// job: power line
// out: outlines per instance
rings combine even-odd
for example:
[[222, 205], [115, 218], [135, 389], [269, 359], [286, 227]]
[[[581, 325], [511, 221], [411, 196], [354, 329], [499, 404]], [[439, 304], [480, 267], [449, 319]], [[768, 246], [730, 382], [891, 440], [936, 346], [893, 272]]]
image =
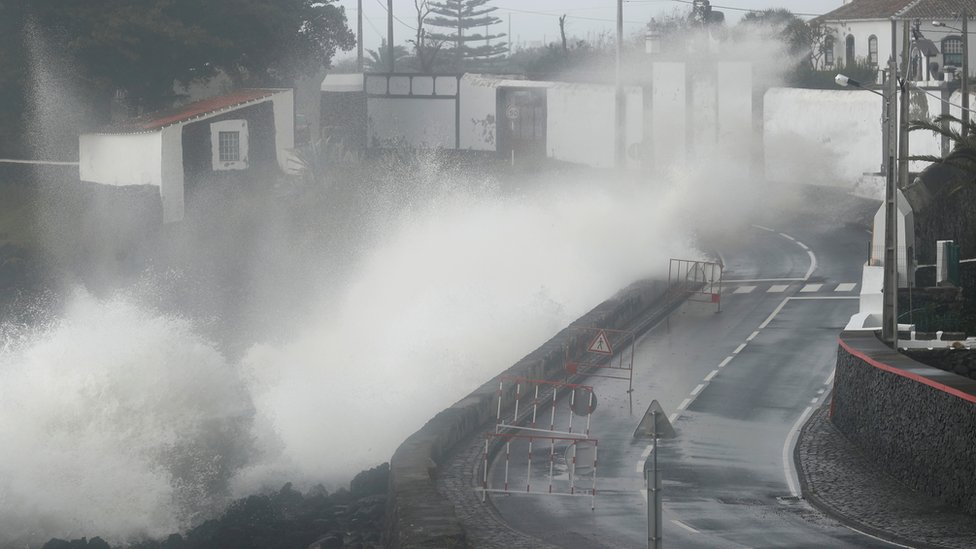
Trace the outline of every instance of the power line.
[[[393, 19], [398, 22], [405, 27], [410, 30], [415, 32], [418, 30], [414, 27], [413, 27], [402, 20], [394, 14]], [[384, 12], [388, 12], [387, 7], [383, 4], [381, 0], [376, 0], [376, 1], [384, 11]]]

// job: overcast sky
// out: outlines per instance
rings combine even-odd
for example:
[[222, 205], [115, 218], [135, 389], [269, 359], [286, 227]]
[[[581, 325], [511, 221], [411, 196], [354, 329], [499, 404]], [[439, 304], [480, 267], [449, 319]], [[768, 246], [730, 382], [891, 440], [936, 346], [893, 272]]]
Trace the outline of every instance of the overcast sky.
[[[556, 40], [558, 36], [558, 15], [567, 14], [567, 35], [586, 39], [605, 31], [613, 34], [615, 27], [616, 0], [492, 0], [488, 3], [498, 8], [495, 13], [503, 20], [491, 31], [506, 33], [511, 20], [511, 41], [516, 44]], [[725, 12], [727, 22], [734, 23], [747, 11], [784, 7], [795, 13], [810, 16], [827, 12], [843, 5], [843, 0], [712, 0], [713, 9]], [[624, 0], [624, 31], [628, 36], [640, 31], [650, 18], [662, 14], [670, 14], [675, 10], [690, 11], [691, 0]], [[369, 49], [375, 49], [386, 34], [386, 0], [362, 0], [364, 16], [364, 46]], [[416, 17], [413, 0], [393, 0], [395, 16], [401, 20], [394, 23], [395, 42], [400, 45], [412, 36]], [[338, 4], [345, 7], [350, 27], [355, 33], [357, 0], [339, 0]]]

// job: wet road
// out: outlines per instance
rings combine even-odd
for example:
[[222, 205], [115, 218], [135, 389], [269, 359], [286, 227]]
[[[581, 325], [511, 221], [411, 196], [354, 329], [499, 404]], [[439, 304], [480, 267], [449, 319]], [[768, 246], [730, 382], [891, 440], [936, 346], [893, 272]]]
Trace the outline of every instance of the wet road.
[[[544, 496], [546, 466], [527, 474], [526, 450], [514, 444], [508, 459], [511, 486], [537, 485], [536, 494], [492, 494], [492, 502], [510, 526], [552, 544], [571, 548], [641, 547], [646, 545], [646, 506], [642, 471], [650, 449], [648, 440], [634, 440], [632, 434], [649, 402], [656, 398], [672, 418], [678, 437], [661, 441], [658, 464], [663, 473], [664, 545], [672, 547], [892, 547], [888, 543], [857, 533], [828, 518], [800, 500], [792, 457], [796, 433], [811, 411], [827, 397], [835, 360], [837, 335], [857, 308], [857, 294], [868, 234], [857, 226], [804, 224], [801, 219], [787, 230], [755, 225], [741, 241], [720, 251], [726, 267], [720, 314], [712, 303], [689, 302], [636, 342], [634, 393], [628, 398], [626, 381], [603, 379], [590, 381], [598, 397], [598, 406], [591, 418], [591, 436], [598, 439], [597, 496], [591, 511], [591, 497]], [[505, 453], [495, 460], [490, 474], [493, 487], [504, 483]], [[557, 460], [554, 492], [569, 486], [563, 461]], [[532, 461], [547, 462], [548, 444], [536, 443]], [[590, 487], [591, 475], [579, 475], [576, 485]]]

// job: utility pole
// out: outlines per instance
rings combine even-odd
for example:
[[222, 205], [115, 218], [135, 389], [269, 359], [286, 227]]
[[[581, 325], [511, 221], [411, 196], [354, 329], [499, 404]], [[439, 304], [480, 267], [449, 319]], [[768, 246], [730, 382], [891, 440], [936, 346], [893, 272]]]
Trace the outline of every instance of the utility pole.
[[363, 23], [362, 0], [358, 0], [357, 3], [357, 69], [361, 74], [364, 70], [364, 57], [363, 34]]
[[387, 32], [388, 36], [387, 41], [389, 61], [389, 72], [391, 73], [395, 72], [395, 58], [393, 20], [394, 22], [393, 5], [393, 0], [387, 0], [388, 25]]
[[[968, 11], [964, 8], [961, 13], [962, 19], [962, 45], [963, 49], [962, 56], [962, 80], [961, 84], [962, 102], [962, 108], [961, 119], [968, 123], [971, 120], [969, 108], [970, 103], [969, 98], [968, 82], [969, 78], [969, 49], [968, 26]], [[961, 130], [962, 136], [965, 137], [968, 133], [968, 124], [963, 124]]]
[[897, 19], [891, 18], [891, 39], [892, 49], [889, 61], [889, 79], [888, 88], [885, 98], [887, 115], [885, 129], [887, 136], [888, 151], [885, 193], [885, 239], [883, 281], [882, 340], [897, 349], [897, 242], [896, 223], [897, 214], [896, 169], [896, 153], [898, 141], [895, 130], [896, 116], [895, 103], [898, 91], [897, 42]]
[[622, 59], [623, 27], [623, 0], [617, 0], [616, 35], [616, 59], [615, 92], [615, 163], [618, 169], [623, 169], [626, 165], [626, 157], [625, 150], [626, 144], [624, 122], [625, 98], [622, 83], [622, 69], [621, 65]]

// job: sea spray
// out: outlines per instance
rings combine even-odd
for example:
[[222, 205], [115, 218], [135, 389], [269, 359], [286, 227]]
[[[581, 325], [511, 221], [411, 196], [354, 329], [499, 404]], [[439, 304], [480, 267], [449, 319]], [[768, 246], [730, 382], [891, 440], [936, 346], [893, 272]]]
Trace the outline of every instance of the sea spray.
[[212, 344], [196, 335], [191, 322], [141, 309], [122, 297], [100, 301], [79, 290], [73, 297], [62, 319], [2, 349], [0, 358], [0, 545], [54, 535], [75, 537], [99, 535], [120, 538], [142, 535], [161, 535], [180, 530], [220, 510], [228, 494], [227, 481], [249, 452], [251, 411], [240, 381]]

